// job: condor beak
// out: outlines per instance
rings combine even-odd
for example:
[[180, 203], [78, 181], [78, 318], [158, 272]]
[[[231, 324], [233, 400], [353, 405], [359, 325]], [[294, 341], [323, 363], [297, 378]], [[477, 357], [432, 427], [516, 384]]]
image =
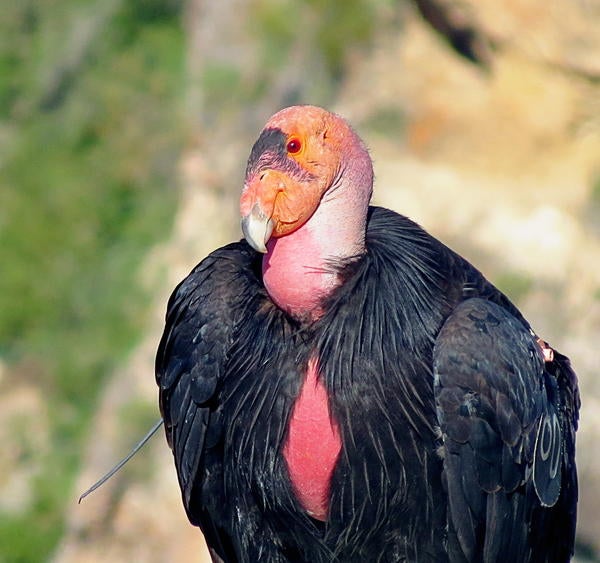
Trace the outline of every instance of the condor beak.
[[255, 203], [252, 208], [249, 214], [243, 217], [241, 221], [242, 232], [247, 242], [258, 252], [263, 253], [267, 253], [266, 243], [270, 238], [275, 224], [273, 220], [264, 213], [258, 203]]

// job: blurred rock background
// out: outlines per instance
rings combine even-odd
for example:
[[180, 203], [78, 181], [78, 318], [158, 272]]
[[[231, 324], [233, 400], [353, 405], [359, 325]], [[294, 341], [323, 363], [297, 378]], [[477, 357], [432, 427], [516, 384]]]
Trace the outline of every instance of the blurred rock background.
[[114, 479], [78, 506], [77, 497], [136, 442], [158, 417], [152, 365], [168, 296], [175, 284], [212, 248], [239, 237], [237, 201], [248, 151], [267, 117], [291, 103], [317, 103], [345, 115], [369, 144], [376, 168], [376, 201], [410, 216], [472, 261], [519, 305], [540, 335], [571, 358], [579, 375], [583, 401], [577, 451], [581, 486], [578, 560], [600, 561], [600, 461], [595, 444], [600, 436], [599, 344], [600, 340], [600, 0], [395, 0], [219, 0], [26, 0], [4, 3], [0, 16], [0, 495], [0, 562], [204, 561], [201, 534], [186, 523], [168, 449], [161, 433]]

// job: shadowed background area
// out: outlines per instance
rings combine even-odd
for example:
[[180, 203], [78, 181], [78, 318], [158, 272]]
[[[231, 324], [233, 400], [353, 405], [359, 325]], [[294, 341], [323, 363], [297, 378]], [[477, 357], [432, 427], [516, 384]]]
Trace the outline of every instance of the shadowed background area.
[[171, 456], [161, 432], [121, 473], [79, 506], [76, 497], [127, 451], [158, 417], [152, 361], [162, 328], [167, 298], [175, 284], [213, 248], [240, 237], [237, 203], [249, 149], [269, 115], [286, 105], [311, 102], [345, 115], [369, 145], [376, 169], [375, 201], [411, 217], [470, 260], [515, 301], [540, 335], [571, 358], [579, 375], [583, 402], [577, 448], [581, 488], [578, 559], [600, 561], [600, 461], [596, 446], [600, 433], [600, 390], [598, 386], [600, 327], [600, 6], [599, 0], [513, 0], [393, 0], [329, 2], [322, 0], [56, 0], [52, 2], [8, 2], [0, 15], [0, 468], [0, 562], [204, 561], [202, 536], [185, 518]]

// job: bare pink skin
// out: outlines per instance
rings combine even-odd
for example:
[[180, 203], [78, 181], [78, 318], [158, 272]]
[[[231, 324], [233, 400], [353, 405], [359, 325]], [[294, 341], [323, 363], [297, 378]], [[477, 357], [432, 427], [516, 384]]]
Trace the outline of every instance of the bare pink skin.
[[[278, 306], [293, 316], [301, 318], [312, 317], [317, 319], [320, 313], [319, 303], [334, 289], [338, 282], [335, 274], [327, 264], [332, 261], [336, 262], [364, 253], [367, 210], [372, 191], [373, 179], [372, 163], [367, 151], [358, 137], [340, 117], [335, 117], [340, 123], [341, 146], [338, 152], [340, 162], [330, 164], [338, 169], [333, 175], [333, 184], [328, 187], [312, 216], [298, 229], [287, 235], [270, 239], [267, 244], [267, 253], [263, 259], [263, 280], [269, 295]], [[281, 120], [280, 114], [294, 108], [289, 108], [278, 114], [271, 120], [279, 125]]]
[[284, 449], [284, 457], [288, 467], [288, 471], [299, 501], [311, 517], [323, 521], [327, 520], [330, 494], [330, 481], [341, 447], [341, 441], [338, 426], [331, 418], [328, 407], [327, 392], [323, 385], [318, 379], [318, 370], [316, 360], [310, 360], [306, 376], [300, 395], [295, 404], [288, 429], [288, 437]]
[[537, 338], [537, 342], [541, 349], [545, 363], [549, 363], [553, 362], [554, 358], [554, 350], [549, 346], [547, 342], [538, 337]]
[[[341, 118], [331, 116], [334, 121], [331, 130], [336, 137], [339, 159], [328, 172], [333, 181], [323, 194], [320, 203], [308, 221], [292, 233], [267, 241], [267, 253], [263, 259], [263, 278], [266, 289], [273, 301], [290, 315], [303, 320], [317, 320], [322, 313], [321, 301], [335, 289], [339, 282], [336, 273], [328, 266], [365, 253], [366, 217], [373, 184], [372, 163], [367, 151], [360, 140]], [[313, 358], [310, 362], [300, 394], [295, 403], [289, 425], [287, 440], [284, 446], [284, 456], [297, 497], [304, 508], [313, 518], [325, 521], [328, 515], [331, 477], [342, 446], [338, 426], [330, 413], [327, 391], [318, 376], [318, 358]], [[285, 109], [272, 120], [278, 126], [285, 127]]]
[[343, 199], [343, 195], [335, 193], [336, 198], [321, 204], [309, 220], [297, 230], [289, 235], [270, 239], [267, 244], [267, 253], [263, 259], [263, 281], [272, 300], [290, 315], [299, 318], [319, 318], [322, 299], [331, 293], [338, 283], [337, 276], [330, 264], [345, 258], [361, 255], [364, 251], [365, 218], [357, 217], [356, 210]]

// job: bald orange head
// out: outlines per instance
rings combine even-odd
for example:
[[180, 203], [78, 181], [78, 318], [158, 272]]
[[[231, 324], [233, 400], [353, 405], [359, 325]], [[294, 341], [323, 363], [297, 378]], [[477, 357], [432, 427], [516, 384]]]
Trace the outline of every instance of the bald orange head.
[[292, 233], [303, 225], [317, 209], [324, 194], [334, 187], [346, 168], [345, 164], [358, 147], [366, 153], [360, 140], [344, 119], [319, 107], [311, 106], [294, 106], [282, 110], [271, 117], [252, 149], [246, 171], [245, 185], [242, 194], [240, 204], [243, 231], [249, 243], [257, 250], [265, 253], [267, 240], [272, 236], [279, 237]]

